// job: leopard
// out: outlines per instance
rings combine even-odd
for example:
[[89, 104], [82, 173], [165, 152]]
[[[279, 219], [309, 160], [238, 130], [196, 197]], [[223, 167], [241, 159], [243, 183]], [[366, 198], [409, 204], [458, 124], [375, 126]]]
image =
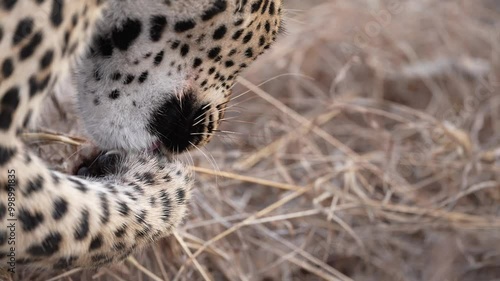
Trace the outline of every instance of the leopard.
[[[97, 268], [122, 261], [138, 250], [172, 234], [186, 218], [195, 182], [193, 172], [173, 156], [208, 143], [223, 120], [237, 76], [275, 43], [282, 28], [282, 0], [0, 0], [0, 269], [12, 272], [19, 266], [58, 270], [78, 268]], [[52, 168], [31, 149], [22, 137], [24, 133], [34, 128], [43, 110], [44, 101], [64, 75], [70, 75], [75, 86], [75, 107], [86, 133], [99, 149], [110, 152], [104, 154], [103, 167], [98, 172], [83, 168], [76, 172], [63, 171]]]

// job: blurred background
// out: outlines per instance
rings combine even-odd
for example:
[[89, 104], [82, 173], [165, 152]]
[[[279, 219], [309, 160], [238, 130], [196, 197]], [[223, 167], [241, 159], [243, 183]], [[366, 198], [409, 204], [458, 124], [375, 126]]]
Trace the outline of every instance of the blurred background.
[[[207, 147], [180, 157], [195, 168], [197, 182], [190, 217], [177, 233], [121, 264], [95, 271], [45, 272], [23, 272], [18, 275], [19, 280], [234, 280], [261, 281], [286, 280], [406, 280], [411, 281], [500, 280], [500, 0], [285, 0], [285, 32], [271, 50], [258, 60], [240, 79], [220, 132]], [[70, 146], [37, 144], [40, 154], [63, 169], [75, 148]], [[69, 125], [75, 117], [72, 112], [63, 112], [64, 118], [55, 113], [42, 120], [54, 130], [74, 136], [80, 135], [79, 129]], [[56, 97], [61, 104], [72, 102], [62, 98], [67, 91], [63, 86]]]

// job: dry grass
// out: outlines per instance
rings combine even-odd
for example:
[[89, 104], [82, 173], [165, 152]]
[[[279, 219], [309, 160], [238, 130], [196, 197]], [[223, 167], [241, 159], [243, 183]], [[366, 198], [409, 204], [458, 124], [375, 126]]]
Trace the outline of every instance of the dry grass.
[[[197, 170], [197, 185], [189, 219], [177, 233], [122, 264], [92, 272], [37, 273], [38, 279], [63, 280], [312, 280], [428, 280], [500, 280], [500, 2], [495, 0], [468, 1], [426, 0], [353, 0], [319, 1], [287, 0], [287, 34], [241, 78], [223, 130], [213, 142], [201, 151], [194, 151], [184, 157]], [[47, 159], [65, 169], [75, 148], [68, 145], [41, 145], [35, 147]], [[63, 119], [55, 113], [45, 123], [71, 136], [78, 136], [79, 128], [67, 124], [76, 117], [69, 113]], [[27, 280], [34, 274], [26, 272], [17, 278]]]

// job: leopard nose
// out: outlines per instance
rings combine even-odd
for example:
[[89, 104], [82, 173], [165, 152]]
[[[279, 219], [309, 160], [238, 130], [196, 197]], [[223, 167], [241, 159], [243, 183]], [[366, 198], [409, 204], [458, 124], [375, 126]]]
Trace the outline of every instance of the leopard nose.
[[180, 97], [171, 97], [155, 110], [150, 120], [148, 128], [150, 133], [156, 136], [167, 150], [174, 153], [182, 152], [194, 147], [208, 138], [211, 132], [209, 121], [207, 124], [207, 119], [209, 119], [209, 105], [201, 103], [196, 99], [196, 94], [191, 91], [184, 94]]

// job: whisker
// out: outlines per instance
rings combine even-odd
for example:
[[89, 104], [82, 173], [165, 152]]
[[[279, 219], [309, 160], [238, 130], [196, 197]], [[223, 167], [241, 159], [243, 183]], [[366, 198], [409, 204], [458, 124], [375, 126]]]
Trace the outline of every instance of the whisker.
[[226, 110], [240, 105], [249, 101], [257, 98], [255, 95], [254, 97], [250, 97], [246, 99], [233, 104], [232, 104], [226, 108]]
[[[196, 148], [200, 153], [202, 153], [209, 163], [212, 165], [213, 169], [219, 172], [220, 170], [220, 169], [216, 163], [215, 159], [214, 159], [212, 155], [212, 158], [210, 158], [197, 146], [191, 142], [189, 142], [192, 146]], [[215, 179], [217, 186], [217, 176]], [[212, 159], [213, 161], [213, 162], [211, 161]]]
[[213, 136], [216, 134], [206, 133], [191, 133], [190, 135], [194, 136], [198, 135], [202, 135]]
[[247, 92], [244, 92], [231, 98], [232, 99], [228, 100], [228, 102], [239, 98], [243, 96], [249, 92], [250, 91], [245, 91]]
[[244, 135], [243, 133], [230, 131], [216, 130], [212, 130], [215, 132], [223, 133], [227, 134], [240, 135]]
[[202, 122], [204, 121], [204, 119], [200, 119], [200, 120], [193, 124], [192, 127], [194, 127], [198, 125]]
[[[290, 76], [299, 77], [311, 80], [311, 81], [315, 80], [314, 78], [303, 74], [297, 73], [282, 73], [284, 74], [277, 75], [256, 85], [258, 87], [259, 87], [267, 83], [282, 77]], [[245, 94], [249, 92], [251, 92], [251, 90], [248, 90], [243, 92]], [[235, 87], [237, 83], [234, 83], [232, 87], [231, 88]], [[238, 81], [239, 77], [237, 80]]]
[[234, 120], [235, 116], [234, 118], [225, 118], [220, 120], [220, 122], [225, 122], [230, 121], [232, 123], [250, 124], [254, 125], [256, 124], [255, 122], [239, 120]]
[[194, 162], [195, 163], [193, 158], [189, 150], [187, 150], [187, 155], [189, 156], [190, 160], [190, 165], [193, 166], [194, 166]]
[[201, 118], [205, 116], [208, 111], [203, 111], [200, 115], [193, 119], [193, 121], [196, 121]]
[[68, 156], [68, 157], [65, 158], [66, 161], [70, 159], [74, 156], [78, 154], [79, 152], [83, 150], [83, 147], [79, 146], [81, 147], [78, 147], [76, 151]]

